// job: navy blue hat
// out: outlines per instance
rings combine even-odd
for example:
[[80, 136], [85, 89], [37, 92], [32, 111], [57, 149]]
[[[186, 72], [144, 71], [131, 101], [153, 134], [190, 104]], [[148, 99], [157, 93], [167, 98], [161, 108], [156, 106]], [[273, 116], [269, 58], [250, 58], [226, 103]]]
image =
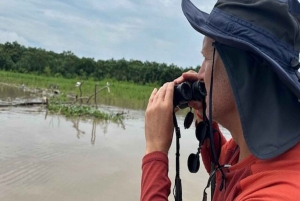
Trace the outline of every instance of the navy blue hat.
[[300, 141], [300, 104], [298, 100], [300, 96], [299, 52], [300, 48], [300, 3], [296, 0], [218, 0], [210, 14], [205, 13], [194, 6], [190, 0], [182, 0], [182, 9], [187, 19], [194, 29], [202, 34], [211, 38], [218, 42], [216, 48], [225, 66], [231, 85], [239, 112], [243, 129], [243, 133], [247, 144], [251, 152], [257, 157], [263, 159], [274, 158], [292, 147]]

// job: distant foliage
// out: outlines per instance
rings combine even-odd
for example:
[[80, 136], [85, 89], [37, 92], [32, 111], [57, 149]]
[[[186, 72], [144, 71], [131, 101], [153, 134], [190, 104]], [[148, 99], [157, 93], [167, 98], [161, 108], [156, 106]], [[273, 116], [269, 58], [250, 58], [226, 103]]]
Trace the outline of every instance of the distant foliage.
[[4, 44], [0, 44], [0, 70], [24, 73], [33, 73], [39, 75], [45, 75], [55, 77], [73, 78], [101, 80], [107, 78], [119, 81], [127, 81], [140, 84], [155, 83], [160, 85], [177, 77], [187, 70], [192, 70], [199, 71], [200, 66], [184, 69], [173, 64], [169, 65], [162, 63], [150, 62], [148, 61], [144, 62], [137, 60], [132, 60], [128, 61], [124, 59], [118, 60], [111, 59], [109, 60], [101, 60], [95, 61], [94, 58], [79, 58], [70, 51], [65, 51], [62, 53], [57, 53], [38, 48], [25, 47], [15, 42], [11, 43], [7, 42]]

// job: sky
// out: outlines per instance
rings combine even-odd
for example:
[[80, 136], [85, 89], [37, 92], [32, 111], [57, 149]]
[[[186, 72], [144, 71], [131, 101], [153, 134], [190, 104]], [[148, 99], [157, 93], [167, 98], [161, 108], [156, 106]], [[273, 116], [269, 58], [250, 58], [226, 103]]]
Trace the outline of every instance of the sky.
[[[9, 1], [0, 1], [0, 43], [11, 42], [17, 41], [18, 43], [27, 47], [35, 47], [58, 53], [65, 51], [71, 51], [80, 58], [83, 57], [94, 58], [95, 60], [122, 59], [130, 60], [130, 59], [170, 64], [174, 64], [183, 68], [200, 66], [203, 59], [201, 53], [203, 36], [192, 28], [182, 12], [181, 5], [181, 0], [11, 0]], [[209, 13], [217, 0], [191, 0], [200, 9]]]

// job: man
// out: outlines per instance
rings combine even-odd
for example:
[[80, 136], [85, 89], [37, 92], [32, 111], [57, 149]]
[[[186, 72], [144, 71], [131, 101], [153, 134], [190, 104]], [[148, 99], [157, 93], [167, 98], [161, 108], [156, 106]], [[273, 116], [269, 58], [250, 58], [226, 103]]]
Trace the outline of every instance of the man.
[[[299, 27], [300, 11], [300, 3], [296, 0], [219, 0], [209, 15], [199, 10], [188, 0], [183, 0], [182, 5], [184, 13], [193, 28], [206, 36], [203, 42], [202, 52], [204, 60], [198, 74], [191, 72], [186, 73], [172, 82], [164, 84], [159, 90], [154, 89], [150, 97], [146, 112], [145, 119], [146, 154], [143, 160], [142, 171], [143, 169], [141, 200], [167, 200], [170, 193], [170, 181], [168, 177], [168, 160], [167, 155], [172, 141], [173, 131], [173, 100], [174, 86], [184, 81], [202, 80], [205, 84], [208, 95], [206, 99], [207, 107], [206, 112], [216, 123], [212, 123], [214, 130], [218, 130], [217, 122], [230, 131], [232, 139], [227, 142], [221, 135], [220, 141], [222, 145], [220, 155], [215, 162], [213, 145], [217, 144], [215, 134], [211, 134], [205, 141], [201, 148], [202, 159], [208, 172], [210, 172], [212, 161], [217, 169], [214, 195], [213, 200], [239, 201], [270, 200], [283, 200], [287, 201], [300, 199], [300, 101], [300, 76], [299, 70], [300, 31]], [[202, 106], [199, 102], [193, 101], [189, 105], [197, 110], [201, 114]], [[198, 115], [200, 119], [204, 117]]]

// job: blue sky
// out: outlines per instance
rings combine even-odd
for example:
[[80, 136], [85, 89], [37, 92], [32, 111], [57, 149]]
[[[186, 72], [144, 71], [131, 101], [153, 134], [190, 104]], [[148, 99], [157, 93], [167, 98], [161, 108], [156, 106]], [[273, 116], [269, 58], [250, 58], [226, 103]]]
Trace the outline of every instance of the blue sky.
[[[181, 8], [181, 0], [83, 0], [9, 0], [11, 1], [0, 1], [0, 42], [2, 43], [15, 41], [27, 47], [36, 47], [53, 51], [59, 53], [70, 50], [79, 57], [87, 57], [105, 60], [113, 58], [118, 59], [124, 58], [128, 60], [133, 59], [144, 61], [155, 61], [161, 63], [174, 64], [184, 68], [191, 66], [195, 67], [201, 64], [202, 60], [201, 51], [203, 36], [194, 30], [189, 24], [183, 14]], [[209, 13], [216, 1], [214, 0], [191, 0], [199, 8]]]

